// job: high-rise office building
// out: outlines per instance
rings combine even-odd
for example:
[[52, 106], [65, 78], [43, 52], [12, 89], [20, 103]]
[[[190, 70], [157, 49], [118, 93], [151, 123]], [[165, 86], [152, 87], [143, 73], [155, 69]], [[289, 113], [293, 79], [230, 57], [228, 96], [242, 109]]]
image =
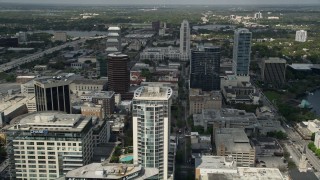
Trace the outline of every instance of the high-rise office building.
[[56, 77], [52, 78], [40, 79], [34, 80], [35, 93], [36, 107], [37, 111], [62, 111], [70, 114], [72, 112], [71, 110], [70, 93], [69, 84], [72, 82], [70, 81], [61, 77]]
[[262, 61], [261, 76], [263, 82], [267, 84], [271, 84], [275, 87], [281, 87], [285, 82], [286, 61], [285, 59], [275, 58], [268, 58], [270, 59], [265, 59]]
[[295, 41], [300, 42], [306, 42], [307, 40], [307, 31], [303, 30], [298, 30], [300, 31], [296, 31]]
[[233, 71], [236, 75], [241, 76], [247, 76], [249, 75], [249, 71], [251, 55], [251, 43], [252, 33], [247, 29], [242, 28], [236, 30], [234, 36], [233, 56]]
[[190, 29], [189, 22], [187, 20], [183, 20], [183, 21], [180, 28], [180, 59], [183, 61], [188, 61], [190, 58]]
[[79, 114], [67, 114], [56, 112], [38, 112], [18, 117], [13, 120], [17, 123], [7, 128], [7, 134], [9, 165], [9, 172], [12, 179], [47, 179], [47, 180], [59, 178], [69, 171], [90, 163], [93, 156], [93, 126], [91, 117], [85, 117]]
[[191, 67], [190, 80], [190, 88], [199, 88], [205, 91], [220, 90], [220, 75], [219, 77], [220, 71], [220, 48], [218, 47], [206, 47], [204, 48], [196, 51], [192, 51], [191, 56], [191, 63], [190, 69]]
[[128, 68], [128, 65], [129, 59], [127, 55], [120, 53], [112, 53], [108, 55], [108, 89], [109, 91], [113, 91], [116, 93], [122, 94], [127, 92], [129, 91], [130, 81], [130, 72]]
[[170, 125], [171, 113], [170, 109], [172, 101], [171, 98], [173, 93], [171, 88], [165, 87], [151, 87], [148, 86], [144, 87], [140, 87], [135, 91], [133, 101], [133, 144], [134, 164], [139, 164], [145, 167], [153, 167], [159, 169], [159, 175], [158, 179], [168, 179], [172, 174], [174, 167], [174, 156], [169, 155], [175, 153], [170, 151]]

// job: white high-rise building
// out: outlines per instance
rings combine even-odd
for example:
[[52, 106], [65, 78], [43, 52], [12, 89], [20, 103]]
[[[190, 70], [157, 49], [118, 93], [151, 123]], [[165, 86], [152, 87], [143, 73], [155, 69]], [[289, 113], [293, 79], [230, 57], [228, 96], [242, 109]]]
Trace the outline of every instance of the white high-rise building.
[[303, 30], [298, 30], [300, 31], [296, 31], [295, 41], [300, 42], [306, 42], [307, 40], [307, 31]]
[[144, 87], [140, 87], [135, 91], [133, 101], [133, 146], [134, 164], [138, 164], [150, 168], [159, 168], [159, 174], [158, 179], [168, 179], [172, 178], [174, 170], [174, 156], [171, 155], [176, 153], [169, 151], [173, 148], [170, 145], [170, 127], [171, 113], [170, 109], [172, 101], [171, 99], [173, 92], [171, 88], [167, 87], [151, 87], [148, 86]]
[[240, 28], [235, 31], [234, 37], [233, 56], [233, 71], [235, 75], [242, 76], [249, 76], [249, 71], [251, 55], [251, 42], [252, 34], [249, 30], [244, 28]]
[[182, 25], [181, 23], [180, 34], [180, 60], [184, 61], [188, 61], [190, 57], [191, 52], [190, 51], [190, 29], [189, 22], [187, 20], [183, 20]]
[[257, 19], [262, 19], [263, 17], [261, 12], [258, 12], [254, 14], [254, 18]]

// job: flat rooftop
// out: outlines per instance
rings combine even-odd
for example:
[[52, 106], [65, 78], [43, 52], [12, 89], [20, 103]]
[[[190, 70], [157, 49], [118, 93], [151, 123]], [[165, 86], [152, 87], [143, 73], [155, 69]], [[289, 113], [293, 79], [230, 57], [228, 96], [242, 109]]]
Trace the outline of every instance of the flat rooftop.
[[225, 147], [227, 152], [247, 152], [252, 150], [253, 149], [247, 136], [244, 130], [245, 129], [239, 128], [219, 128], [221, 129], [217, 129], [215, 135], [215, 139], [216, 147], [217, 147], [222, 144], [224, 144]]
[[138, 88], [134, 93], [134, 99], [147, 100], [167, 100], [171, 97], [173, 92], [171, 88], [169, 87], [158, 87], [145, 86]]
[[85, 117], [80, 114], [66, 114], [62, 112], [50, 111], [46, 111], [48, 112], [36, 112], [20, 116], [12, 120], [11, 128], [10, 126], [7, 130], [13, 130], [15, 129], [15, 125], [20, 125], [20, 130], [28, 130], [47, 129], [50, 131], [56, 131], [81, 132], [88, 122], [90, 121], [91, 117]]
[[196, 158], [195, 161], [195, 168], [198, 169], [226, 169], [235, 170], [237, 169], [236, 164], [233, 160], [233, 158], [232, 157], [218, 156], [203, 156], [200, 158]]
[[158, 174], [158, 169], [156, 168], [143, 168], [140, 166], [129, 165], [121, 164], [113, 164], [95, 163], [91, 163], [91, 164], [84, 166], [74, 170], [69, 171], [66, 175], [66, 178], [81, 178], [86, 179], [84, 178], [95, 179], [126, 179], [126, 177], [128, 177], [132, 176], [136, 173], [140, 174], [141, 175], [135, 178], [141, 180], [149, 178]]
[[208, 176], [208, 180], [255, 180], [285, 180], [278, 168], [256, 168], [248, 167], [250, 168], [244, 167], [238, 167], [237, 170], [239, 172], [235, 173], [209, 173]]
[[115, 92], [113, 91], [98, 91], [96, 92], [89, 92], [91, 93], [80, 95], [83, 96], [89, 96], [93, 98], [112, 98], [114, 96]]
[[105, 85], [107, 82], [107, 80], [93, 79], [76, 79], [71, 83], [76, 84], [88, 84], [92, 85], [90, 84], [97, 85]]

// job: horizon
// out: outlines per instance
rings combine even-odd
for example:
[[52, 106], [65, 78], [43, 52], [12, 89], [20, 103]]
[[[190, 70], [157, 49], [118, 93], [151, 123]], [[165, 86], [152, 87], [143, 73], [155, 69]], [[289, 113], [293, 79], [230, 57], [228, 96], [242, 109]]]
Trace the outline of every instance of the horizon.
[[255, 6], [272, 5], [278, 6], [285, 5], [298, 5], [303, 6], [316, 5], [320, 5], [320, 0], [309, 0], [302, 2], [298, 0], [283, 0], [286, 2], [277, 2], [276, 0], [272, 0], [268, 2], [262, 2], [258, 0], [243, 0], [239, 1], [235, 0], [226, 0], [228, 1], [218, 0], [214, 2], [210, 0], [201, 0], [196, 3], [191, 0], [178, 0], [174, 2], [171, 2], [167, 0], [152, 1], [150, 0], [138, 0], [134, 2], [131, 1], [130, 3], [122, 2], [127, 0], [107, 0], [109, 1], [101, 0], [93, 0], [89, 2], [86, 0], [77, 0], [76, 2], [73, 0], [48, 0], [44, 1], [38, 0], [0, 0], [0, 3], [14, 4], [29, 5], [117, 5], [121, 6], [128, 5], [152, 5], [156, 6], [171, 5], [184, 5], [188, 6], [191, 5], [197, 6], [223, 5], [230, 5], [228, 6], [236, 5], [240, 6], [245, 5]]

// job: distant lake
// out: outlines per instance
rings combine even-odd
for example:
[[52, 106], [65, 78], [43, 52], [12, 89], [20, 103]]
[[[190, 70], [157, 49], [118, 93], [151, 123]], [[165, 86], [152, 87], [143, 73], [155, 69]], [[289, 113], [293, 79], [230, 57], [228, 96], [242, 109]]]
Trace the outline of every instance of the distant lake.
[[[62, 32], [66, 32], [67, 34], [68, 35], [74, 37], [90, 37], [98, 35], [107, 35], [107, 32], [101, 31], [60, 31]], [[42, 33], [40, 32], [48, 33], [53, 34], [55, 34], [53, 33], [58, 31], [50, 30], [45, 30], [43, 31], [30, 31], [27, 33]]]
[[314, 90], [313, 95], [308, 95], [307, 97], [307, 101], [310, 102], [313, 108], [312, 111], [316, 112], [318, 116], [319, 115], [320, 117], [320, 89], [319, 89], [315, 91]]
[[193, 26], [193, 29], [196, 30], [200, 29], [213, 30], [220, 30], [221, 28], [225, 28], [229, 27], [229, 29], [233, 29], [236, 27], [232, 25], [202, 25], [200, 26]]

